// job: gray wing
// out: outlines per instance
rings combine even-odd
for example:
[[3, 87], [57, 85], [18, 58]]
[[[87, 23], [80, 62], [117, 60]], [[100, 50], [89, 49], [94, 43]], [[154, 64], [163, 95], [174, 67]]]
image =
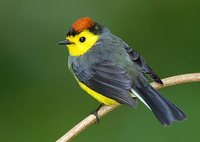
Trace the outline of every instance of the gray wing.
[[78, 79], [88, 87], [93, 90], [109, 98], [113, 99], [122, 104], [127, 104], [133, 107], [137, 106], [136, 105], [136, 101], [130, 96], [130, 92], [129, 91], [131, 88], [132, 84], [132, 80], [125, 70], [120, 67], [115, 63], [106, 60], [100, 63], [91, 65], [90, 68], [88, 68], [78, 72], [79, 73], [75, 73]]
[[145, 61], [145, 59], [141, 56], [140, 55], [140, 54], [133, 49], [129, 47], [125, 47], [126, 51], [129, 55], [132, 61], [137, 65], [138, 69], [142, 71], [142, 72], [147, 74], [156, 82], [160, 84], [164, 84], [163, 83], [161, 80], [153, 70], [149, 67]]

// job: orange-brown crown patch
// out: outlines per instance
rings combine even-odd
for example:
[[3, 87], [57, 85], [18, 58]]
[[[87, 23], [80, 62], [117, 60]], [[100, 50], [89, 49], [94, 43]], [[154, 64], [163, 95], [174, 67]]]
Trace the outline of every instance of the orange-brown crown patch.
[[87, 29], [91, 27], [95, 24], [93, 20], [91, 18], [87, 17], [82, 17], [84, 18], [79, 19], [75, 22], [72, 24], [72, 28], [77, 32], [80, 32], [84, 30], [85, 29]]

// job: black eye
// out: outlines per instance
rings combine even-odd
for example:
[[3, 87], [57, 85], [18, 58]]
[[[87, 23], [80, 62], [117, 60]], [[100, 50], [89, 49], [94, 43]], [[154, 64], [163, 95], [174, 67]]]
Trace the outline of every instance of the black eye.
[[84, 37], [80, 37], [79, 40], [81, 42], [85, 42], [86, 38]]

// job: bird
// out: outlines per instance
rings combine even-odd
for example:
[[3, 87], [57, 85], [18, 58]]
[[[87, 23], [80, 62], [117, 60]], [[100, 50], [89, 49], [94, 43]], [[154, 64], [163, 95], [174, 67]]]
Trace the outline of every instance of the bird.
[[[136, 108], [138, 99], [151, 110], [157, 119], [162, 125], [166, 126], [170, 126], [176, 121], [182, 121], [187, 117], [185, 113], [178, 107], [162, 95], [150, 85], [147, 76], [151, 76], [152, 80], [162, 85], [163, 83], [162, 81], [146, 62], [144, 58], [135, 50], [124, 41], [120, 38], [112, 33], [108, 28], [100, 24], [89, 17], [82, 17], [75, 21], [69, 29], [64, 39], [57, 44], [67, 46], [69, 52], [68, 61], [68, 67], [71, 72], [77, 81], [80, 87], [84, 90], [95, 99], [102, 105], [115, 105], [122, 104], [127, 105], [133, 108]], [[93, 113], [97, 116], [98, 119], [97, 113]], [[97, 112], [100, 107], [95, 111]]]

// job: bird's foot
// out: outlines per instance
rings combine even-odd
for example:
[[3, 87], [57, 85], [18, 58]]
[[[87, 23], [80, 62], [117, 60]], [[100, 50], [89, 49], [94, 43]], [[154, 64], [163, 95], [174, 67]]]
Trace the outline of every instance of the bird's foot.
[[100, 118], [98, 114], [99, 109], [103, 106], [103, 104], [99, 104], [101, 105], [95, 110], [90, 113], [91, 114], [95, 115], [96, 119], [96, 123], [98, 123], [99, 125], [100, 121]]

